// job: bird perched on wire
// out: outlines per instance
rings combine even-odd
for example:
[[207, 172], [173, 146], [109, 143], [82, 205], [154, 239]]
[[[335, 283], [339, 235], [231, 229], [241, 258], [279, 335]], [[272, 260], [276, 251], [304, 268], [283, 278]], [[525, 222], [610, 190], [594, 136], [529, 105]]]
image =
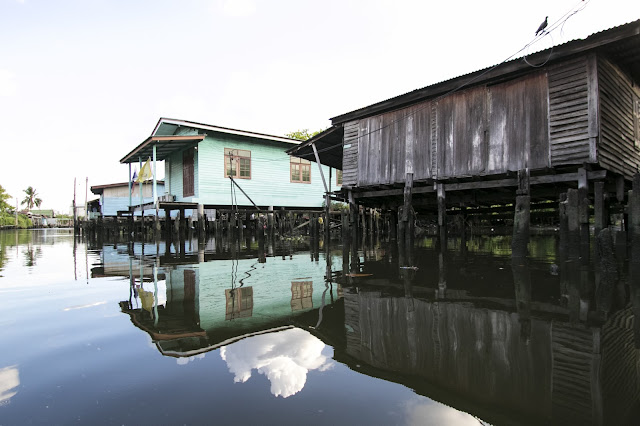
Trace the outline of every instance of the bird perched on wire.
[[547, 27], [548, 23], [547, 21], [548, 17], [548, 15], [543, 22], [540, 25], [537, 30], [535, 34], [536, 36], [543, 32], [543, 30]]

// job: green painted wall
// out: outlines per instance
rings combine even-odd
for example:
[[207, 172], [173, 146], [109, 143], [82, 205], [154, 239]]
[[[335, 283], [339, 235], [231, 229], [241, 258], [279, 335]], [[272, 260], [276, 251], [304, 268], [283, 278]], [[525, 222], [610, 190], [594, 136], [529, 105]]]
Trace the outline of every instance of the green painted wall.
[[[278, 257], [266, 259], [270, 267], [258, 263], [256, 259], [239, 259], [235, 267], [232, 260], [219, 260], [202, 263], [192, 266], [180, 266], [173, 270], [167, 272], [167, 300], [181, 300], [184, 284], [184, 269], [191, 269], [195, 271], [196, 294], [195, 301], [201, 328], [209, 331], [222, 328], [242, 328], [255, 326], [260, 323], [288, 317], [293, 314], [320, 307], [325, 286], [324, 276], [327, 263], [322, 259], [318, 262], [311, 261], [306, 253], [293, 256], [284, 260]], [[232, 274], [236, 270], [235, 288], [239, 287], [243, 278], [243, 287], [251, 287], [253, 291], [253, 314], [246, 318], [237, 318], [230, 321], [225, 319], [226, 309], [225, 289], [232, 289]], [[291, 289], [292, 281], [312, 281], [312, 306], [293, 310], [291, 304], [292, 293]], [[341, 268], [341, 257], [333, 256], [331, 261], [335, 268]], [[330, 304], [330, 298], [327, 293], [325, 300], [325, 304]]]
[[[242, 149], [251, 151], [251, 179], [236, 179], [238, 183], [257, 205], [264, 206], [304, 207], [321, 207], [323, 203], [324, 186], [316, 163], [311, 163], [311, 183], [290, 183], [290, 158], [284, 151], [293, 145], [254, 138], [216, 133], [208, 136], [199, 144], [195, 154], [195, 197], [182, 197], [182, 152], [177, 152], [170, 156], [165, 178], [172, 194], [176, 196], [176, 201], [195, 202], [214, 205], [230, 205], [232, 201], [231, 196], [230, 181], [224, 176], [224, 148]], [[240, 191], [236, 190], [237, 204], [243, 206], [251, 206], [250, 202]], [[329, 178], [329, 167], [322, 166], [328, 184]], [[331, 179], [332, 191], [336, 189], [334, 172]], [[187, 134], [195, 129], [181, 129], [180, 134]]]

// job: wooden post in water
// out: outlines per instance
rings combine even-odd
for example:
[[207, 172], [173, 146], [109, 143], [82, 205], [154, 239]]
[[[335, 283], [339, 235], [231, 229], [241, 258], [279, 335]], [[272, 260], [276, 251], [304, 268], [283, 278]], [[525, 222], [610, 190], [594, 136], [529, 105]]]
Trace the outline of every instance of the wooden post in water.
[[436, 186], [437, 197], [438, 213], [438, 221], [439, 231], [440, 245], [446, 249], [447, 243], [447, 229], [446, 206], [446, 196], [444, 187], [444, 183], [437, 183]]
[[414, 223], [412, 199], [413, 173], [406, 173], [405, 181], [405, 185], [403, 193], [403, 202], [402, 221], [404, 224], [404, 235], [401, 242], [408, 248], [410, 249], [412, 245], [415, 231], [414, 227]]
[[609, 222], [609, 216], [606, 204], [604, 188], [604, 182], [594, 182], [594, 224], [595, 226], [594, 235], [597, 236], [601, 230], [608, 226]]
[[179, 238], [180, 236], [180, 228], [181, 216], [182, 210], [178, 210], [176, 216], [176, 218], [174, 224], [174, 231], [177, 237]]
[[391, 241], [397, 240], [398, 224], [398, 217], [397, 212], [396, 210], [392, 208], [389, 213], [389, 237]]
[[589, 188], [586, 168], [582, 167], [578, 169], [578, 211], [580, 227], [581, 256], [588, 261], [590, 254], [589, 214]]
[[518, 184], [519, 182], [516, 198], [513, 228], [512, 249], [512, 257], [526, 257], [530, 235], [530, 206], [529, 183], [529, 171], [526, 169], [518, 172]]

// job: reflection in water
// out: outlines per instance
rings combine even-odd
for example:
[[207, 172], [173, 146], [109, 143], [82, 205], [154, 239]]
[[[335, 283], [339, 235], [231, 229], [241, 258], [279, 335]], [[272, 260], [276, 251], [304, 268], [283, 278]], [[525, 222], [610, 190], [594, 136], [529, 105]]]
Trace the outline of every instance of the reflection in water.
[[251, 317], [253, 313], [253, 287], [239, 287], [241, 288], [229, 289], [225, 289], [226, 309], [225, 319], [228, 320]]
[[469, 414], [462, 412], [443, 404], [433, 401], [426, 401], [417, 398], [406, 402], [404, 406], [406, 423], [409, 426], [433, 425], [456, 426], [461, 426], [470, 425], [476, 426], [485, 424]]
[[[99, 323], [118, 335], [151, 337], [153, 349], [183, 365], [213, 355], [176, 372], [174, 363], [155, 355], [130, 374], [147, 388], [160, 388], [157, 377], [176, 379], [167, 390], [173, 399], [181, 386], [199, 390], [188, 394], [196, 402], [231, 394], [217, 414], [252, 405], [261, 414], [265, 409], [319, 411], [330, 397], [335, 409], [347, 413], [361, 399], [379, 398], [370, 410], [396, 410], [405, 424], [624, 424], [633, 418], [640, 402], [640, 353], [637, 348], [640, 327], [633, 314], [640, 312], [639, 280], [630, 279], [640, 266], [611, 251], [621, 243], [605, 232], [595, 245], [591, 264], [579, 256], [580, 248], [553, 237], [532, 237], [529, 258], [512, 259], [508, 237], [469, 237], [463, 243], [450, 238], [445, 251], [435, 240], [422, 240], [415, 249], [370, 241], [371, 247], [339, 246], [312, 255], [290, 244], [248, 243], [241, 247], [221, 241], [165, 243], [115, 243], [94, 247], [99, 256], [88, 263], [80, 241], [81, 270], [92, 268], [89, 286], [74, 281], [71, 267], [64, 269], [70, 277], [69, 298], [58, 304], [44, 291], [33, 292], [38, 311], [53, 306], [46, 319], [62, 311], [67, 318], [83, 318], [52, 333], [49, 324], [0, 331], [13, 348], [21, 348], [32, 340], [40, 346], [27, 348], [30, 354], [41, 354], [42, 342], [53, 336], [63, 343], [65, 330], [73, 328], [75, 347], [67, 353], [72, 375], [81, 376], [70, 364], [85, 362], [97, 370], [113, 371], [113, 365], [130, 372], [131, 361], [150, 352], [134, 352], [135, 344], [122, 345], [123, 339], [102, 339], [104, 360], [89, 352]], [[0, 409], [45, 405], [30, 391], [38, 374], [29, 356], [13, 359], [3, 352], [0, 374]], [[25, 273], [34, 278], [48, 263], [45, 238], [40, 246], [31, 240], [6, 245], [2, 249], [6, 276], [23, 267], [25, 247], [42, 247], [42, 259]], [[20, 279], [0, 279], [3, 297], [18, 297], [19, 291], [6, 292]], [[33, 312], [13, 311], [12, 317], [46, 323]], [[103, 312], [118, 308], [131, 320], [115, 322]], [[80, 299], [89, 290], [96, 291], [101, 282], [106, 293]], [[358, 423], [358, 415], [343, 414], [342, 423]], [[96, 379], [87, 394], [105, 393]], [[258, 377], [249, 380], [255, 372], [270, 380], [271, 393]], [[211, 384], [212, 367], [223, 379]], [[8, 317], [0, 311], [0, 324], [9, 324]], [[35, 336], [34, 329], [46, 330], [46, 336]], [[416, 392], [401, 397], [399, 389]], [[293, 421], [308, 421], [301, 413]], [[50, 423], [70, 423], [59, 417]], [[121, 365], [113, 351], [122, 355]], [[93, 327], [83, 326], [86, 318]]]
[[11, 398], [17, 394], [17, 389], [20, 384], [19, 373], [17, 366], [10, 366], [8, 367], [0, 368], [0, 406], [4, 405], [9, 403]]
[[228, 346], [220, 347], [220, 356], [226, 362], [230, 372], [234, 374], [234, 382], [244, 383], [250, 378], [253, 369], [267, 377], [271, 384], [271, 393], [275, 396], [286, 398], [301, 391], [306, 383], [307, 373], [311, 370], [317, 370], [324, 371], [332, 367], [333, 361], [327, 356], [322, 353], [326, 344], [306, 331], [296, 328], [250, 337]]

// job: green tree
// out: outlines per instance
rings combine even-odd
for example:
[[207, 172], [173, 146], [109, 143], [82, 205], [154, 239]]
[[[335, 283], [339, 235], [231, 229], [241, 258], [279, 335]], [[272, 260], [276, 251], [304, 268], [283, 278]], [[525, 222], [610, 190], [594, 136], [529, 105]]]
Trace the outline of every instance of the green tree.
[[36, 191], [33, 187], [30, 186], [25, 190], [24, 191], [26, 195], [25, 199], [21, 202], [22, 206], [26, 204], [28, 209], [30, 210], [32, 209], [34, 205], [37, 207], [41, 206], [42, 200], [36, 196], [38, 195]]
[[7, 194], [5, 189], [0, 184], [0, 213], [4, 212], [11, 208], [10, 206], [7, 202], [11, 197]]
[[303, 129], [295, 131], [288, 133], [286, 133], [285, 136], [292, 139], [296, 139], [298, 140], [305, 141], [324, 131], [323, 129], [312, 132], [311, 131], [310, 133], [308, 129]]

